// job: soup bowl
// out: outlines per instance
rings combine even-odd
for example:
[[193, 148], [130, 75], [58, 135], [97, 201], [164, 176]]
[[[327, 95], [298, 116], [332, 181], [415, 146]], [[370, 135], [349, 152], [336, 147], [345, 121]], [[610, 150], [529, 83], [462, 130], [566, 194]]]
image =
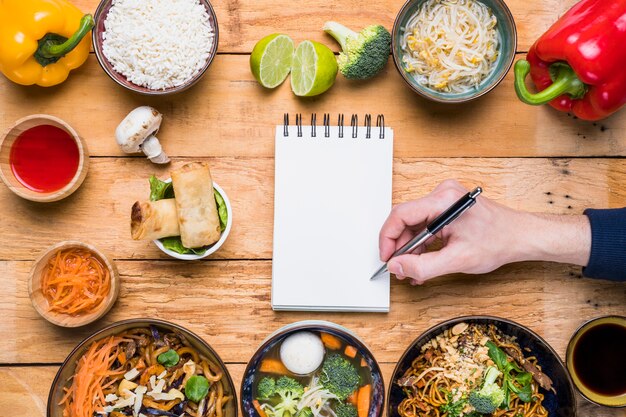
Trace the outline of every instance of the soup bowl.
[[[382, 417], [384, 402], [384, 384], [382, 374], [377, 362], [368, 348], [356, 335], [345, 328], [332, 322], [320, 321], [301, 321], [283, 327], [273, 333], [265, 339], [250, 360], [244, 372], [240, 393], [242, 414], [247, 417], [261, 417], [255, 407], [255, 388], [261, 375], [279, 377], [280, 373], [273, 375], [260, 371], [263, 360], [276, 354], [284, 340], [288, 337], [300, 332], [310, 332], [316, 334], [326, 334], [340, 342], [342, 347], [349, 346], [356, 348], [356, 358], [361, 357], [362, 361], [361, 379], [367, 374], [370, 379], [371, 388], [370, 403], [368, 417]], [[324, 342], [325, 356], [330, 352], [338, 352], [341, 350], [329, 348]], [[296, 378], [303, 377], [288, 373], [287, 375]], [[315, 371], [306, 376], [312, 375]]]
[[65, 394], [64, 388], [76, 370], [77, 361], [83, 356], [93, 342], [112, 336], [131, 329], [142, 328], [150, 329], [152, 333], [156, 330], [162, 333], [175, 333], [185, 338], [189, 345], [194, 348], [197, 352], [215, 364], [223, 374], [221, 380], [225, 396], [231, 397], [224, 409], [223, 417], [238, 417], [236, 390], [228, 370], [216, 352], [200, 337], [183, 327], [173, 323], [161, 320], [146, 318], [140, 319], [132, 319], [116, 322], [92, 334], [77, 345], [67, 357], [59, 369], [54, 379], [49, 393], [47, 407], [47, 417], [63, 417], [63, 406], [59, 405]]
[[526, 327], [506, 319], [488, 316], [467, 316], [452, 319], [436, 325], [427, 330], [411, 343], [398, 362], [389, 382], [387, 408], [389, 417], [401, 417], [397, 407], [406, 397], [404, 392], [406, 388], [399, 385], [398, 381], [412, 365], [417, 356], [421, 354], [421, 350], [424, 345], [445, 331], [460, 323], [487, 325], [493, 325], [505, 335], [515, 337], [522, 350], [529, 349], [526, 356], [535, 356], [544, 374], [551, 378], [555, 392], [539, 389], [545, 396], [542, 404], [548, 411], [548, 415], [552, 417], [576, 417], [576, 400], [572, 382], [564, 364], [552, 347], [536, 333]]

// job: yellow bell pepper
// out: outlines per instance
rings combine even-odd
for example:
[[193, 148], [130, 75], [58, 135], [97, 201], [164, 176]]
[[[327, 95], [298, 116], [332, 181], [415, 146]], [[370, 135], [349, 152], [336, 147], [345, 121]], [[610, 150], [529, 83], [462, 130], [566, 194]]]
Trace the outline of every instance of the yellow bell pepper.
[[0, 71], [13, 82], [24, 85], [54, 86], [66, 80], [71, 70], [79, 67], [87, 60], [91, 46], [91, 38], [89, 34], [94, 25], [94, 21], [92, 15], [85, 15], [75, 6], [64, 0], [0, 0]]

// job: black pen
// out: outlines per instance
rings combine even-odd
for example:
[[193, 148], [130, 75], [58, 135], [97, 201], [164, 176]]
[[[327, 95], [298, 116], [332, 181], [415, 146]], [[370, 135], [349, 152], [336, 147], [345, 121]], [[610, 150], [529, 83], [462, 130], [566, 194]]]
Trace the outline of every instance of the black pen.
[[[456, 202], [429, 224], [426, 227], [426, 228], [394, 253], [391, 258], [407, 253], [411, 252], [424, 243], [430, 238], [435, 235], [457, 218], [468, 209], [475, 204], [477, 196], [482, 192], [482, 187], [478, 187], [468, 193]], [[373, 274], [370, 280], [373, 280], [388, 271], [388, 265], [386, 262], [382, 267]]]

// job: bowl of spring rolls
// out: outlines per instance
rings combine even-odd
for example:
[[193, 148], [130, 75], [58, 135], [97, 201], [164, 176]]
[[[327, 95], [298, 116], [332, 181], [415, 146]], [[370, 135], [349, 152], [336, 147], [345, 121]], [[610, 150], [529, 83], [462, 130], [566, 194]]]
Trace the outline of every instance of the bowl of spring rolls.
[[205, 258], [218, 250], [228, 237], [232, 224], [232, 208], [226, 193], [217, 183], [213, 182], [208, 164], [201, 162], [192, 162], [170, 172], [171, 178], [162, 181], [153, 175], [149, 180], [150, 186], [149, 200], [135, 202], [131, 211], [131, 235], [134, 240], [152, 240], [160, 250], [172, 257], [183, 260], [195, 260]]

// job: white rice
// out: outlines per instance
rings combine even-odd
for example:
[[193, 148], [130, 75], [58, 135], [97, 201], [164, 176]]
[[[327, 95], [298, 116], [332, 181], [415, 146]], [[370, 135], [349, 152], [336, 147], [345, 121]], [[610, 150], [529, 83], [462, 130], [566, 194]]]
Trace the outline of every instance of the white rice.
[[155, 90], [161, 90], [182, 85], [191, 79], [202, 69], [210, 55], [214, 40], [214, 31], [209, 19], [209, 14], [199, 0], [114, 0], [104, 22], [103, 42], [102, 49], [106, 58], [117, 72], [123, 75], [132, 83]]

